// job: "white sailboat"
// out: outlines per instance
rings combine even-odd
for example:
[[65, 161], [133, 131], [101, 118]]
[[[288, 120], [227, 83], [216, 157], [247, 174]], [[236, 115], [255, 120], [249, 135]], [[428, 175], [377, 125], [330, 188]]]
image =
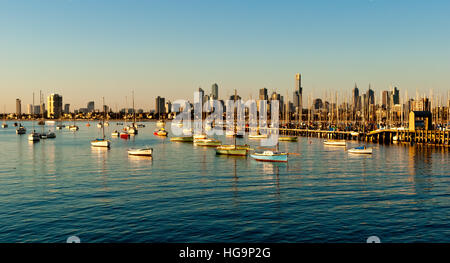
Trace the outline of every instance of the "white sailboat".
[[[33, 130], [31, 134], [28, 137], [28, 141], [32, 142], [36, 142], [40, 141], [40, 134], [35, 132], [34, 127], [34, 116], [33, 117], [32, 126]], [[33, 106], [34, 104], [34, 92], [33, 94]], [[34, 111], [33, 114], [34, 115]]]
[[[94, 139], [96, 140], [91, 141], [91, 145], [94, 147], [104, 147], [109, 148], [111, 143], [109, 140], [105, 139], [105, 136], [104, 125], [102, 125], [102, 138]], [[106, 112], [104, 112], [104, 117], [102, 120], [102, 124], [104, 124], [104, 120], [106, 117]], [[105, 105], [104, 102], [104, 97], [103, 100], [103, 105]]]
[[137, 135], [138, 133], [138, 131], [136, 123], [136, 116], [134, 102], [134, 91], [132, 92], [133, 106], [133, 124], [131, 126], [127, 126], [126, 129], [127, 133], [133, 135]]
[[3, 118], [4, 116], [3, 121], [1, 128], [2, 127], [3, 128], [8, 128], [8, 124], [6, 122], [6, 106], [4, 111]]

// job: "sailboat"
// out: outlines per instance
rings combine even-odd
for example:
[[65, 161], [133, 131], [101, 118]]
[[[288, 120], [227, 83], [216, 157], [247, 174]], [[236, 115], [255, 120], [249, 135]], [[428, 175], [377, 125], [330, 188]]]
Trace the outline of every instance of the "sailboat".
[[[234, 138], [234, 144], [232, 145], [219, 145], [216, 149], [216, 154], [219, 155], [243, 156], [247, 156], [248, 152], [249, 149], [250, 151], [250, 146], [248, 145], [237, 145], [236, 142], [236, 137], [238, 136], [233, 136]], [[237, 135], [237, 109], [235, 109], [234, 114], [234, 135]], [[234, 103], [235, 102], [236, 102], [237, 93], [235, 89]]]
[[68, 129], [71, 131], [78, 131], [79, 129], [79, 128], [76, 124], [75, 126], [76, 116], [74, 112], [73, 123], [73, 125], [68, 126]]
[[278, 148], [278, 143], [277, 141], [276, 149], [275, 151], [269, 150], [265, 150], [261, 152], [255, 152], [249, 155], [257, 161], [268, 162], [287, 162], [288, 160], [288, 154], [285, 152], [280, 152]]
[[[31, 134], [28, 137], [28, 141], [35, 142], [40, 141], [40, 134], [35, 132], [34, 127], [34, 116], [33, 117], [32, 126], [33, 130]], [[33, 106], [34, 104], [34, 92], [33, 94]], [[34, 111], [33, 114], [34, 115]]]
[[27, 128], [23, 127], [20, 123], [19, 128], [16, 129], [16, 134], [22, 135], [20, 134], [26, 134], [26, 129]]
[[138, 133], [138, 131], [136, 123], [136, 116], [134, 102], [134, 91], [132, 92], [133, 106], [133, 122], [132, 126], [127, 126], [126, 129], [127, 133], [133, 135], [137, 135]]
[[[102, 120], [102, 138], [91, 141], [91, 145], [94, 147], [105, 147], [109, 148], [110, 146], [110, 141], [106, 139], [105, 138], [104, 123], [105, 117], [106, 119], [106, 113], [104, 110], [104, 116]], [[103, 100], [103, 105], [105, 105], [104, 102], [104, 97]]]
[[3, 116], [4, 118], [3, 119], [2, 128], [8, 128], [8, 124], [6, 122], [6, 106], [5, 108], [4, 115]]

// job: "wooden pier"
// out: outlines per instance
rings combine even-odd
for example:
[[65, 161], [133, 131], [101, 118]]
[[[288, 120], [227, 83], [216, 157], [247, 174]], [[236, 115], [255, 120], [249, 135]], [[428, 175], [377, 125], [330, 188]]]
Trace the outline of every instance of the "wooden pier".
[[367, 133], [361, 133], [345, 131], [307, 130], [309, 129], [290, 129], [280, 128], [280, 134], [284, 135], [299, 136], [313, 137], [333, 139], [340, 139], [364, 141], [383, 144], [389, 144], [398, 142], [415, 144], [424, 144], [438, 146], [450, 146], [450, 131], [428, 130], [420, 130], [412, 131], [406, 130], [388, 129], [378, 130]]

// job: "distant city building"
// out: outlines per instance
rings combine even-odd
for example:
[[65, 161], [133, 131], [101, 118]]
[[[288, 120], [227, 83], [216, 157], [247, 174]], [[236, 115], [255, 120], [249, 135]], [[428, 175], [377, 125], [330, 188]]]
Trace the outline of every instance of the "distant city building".
[[32, 113], [33, 115], [33, 105], [32, 104], [28, 104], [27, 107], [27, 114], [31, 115]]
[[33, 114], [41, 114], [41, 105], [37, 105], [33, 106], [34, 110], [33, 108]]
[[383, 91], [382, 94], [382, 106], [385, 110], [386, 109], [389, 107], [390, 103], [390, 92], [388, 91]]
[[87, 108], [88, 112], [94, 112], [95, 110], [95, 103], [94, 101], [90, 101], [89, 103], [88, 101]]
[[369, 88], [367, 92], [368, 105], [372, 105], [375, 104], [375, 94], [373, 90], [371, 88], [369, 84]]
[[399, 89], [398, 91], [397, 87], [394, 87], [393, 94], [393, 103], [394, 105], [399, 104], [400, 104], [400, 100]]
[[16, 101], [16, 116], [20, 116], [22, 115], [21, 106], [21, 100], [17, 98]]
[[169, 101], [168, 100], [165, 104], [165, 112], [167, 113], [171, 113], [172, 103]]
[[431, 113], [431, 104], [428, 98], [421, 98], [423, 99], [415, 100], [413, 102], [413, 106], [412, 111], [430, 111]]
[[78, 113], [88, 114], [86, 113], [90, 112], [88, 108], [81, 108], [77, 111], [76, 109], [75, 111], [76, 115]]
[[259, 100], [266, 100], [267, 102], [268, 98], [268, 93], [266, 88], [263, 88], [259, 90]]
[[64, 107], [64, 113], [68, 114], [69, 112], [70, 114], [70, 104], [65, 104]]
[[360, 109], [361, 107], [361, 102], [360, 104], [361, 99], [359, 94], [359, 90], [356, 83], [355, 82], [355, 86], [352, 93], [353, 93], [353, 106], [356, 111]]
[[[155, 113], [157, 114], [161, 114], [165, 113], [165, 98], [163, 98], [159, 96], [156, 98], [155, 105]], [[199, 92], [201, 89], [200, 87]]]
[[295, 85], [296, 83], [296, 89], [298, 92], [299, 97], [298, 102], [299, 107], [302, 108], [302, 88], [303, 90], [301, 83], [301, 74], [297, 73], [299, 74], [296, 74], [296, 80]]
[[47, 117], [50, 118], [58, 118], [61, 116], [63, 107], [62, 100], [62, 96], [61, 96], [57, 94], [50, 94], [52, 95], [48, 96], [48, 108]]
[[[229, 100], [234, 101], [235, 99], [235, 95], [231, 95], [229, 99]], [[241, 100], [241, 98], [238, 94], [236, 97], [236, 101]]]
[[211, 88], [212, 89], [211, 94], [212, 99], [214, 100], [218, 100], [219, 96], [218, 85], [217, 83], [214, 83]]
[[318, 98], [316, 99], [315, 99], [313, 103], [314, 107], [314, 109], [318, 110], [322, 108], [323, 108], [323, 104], [322, 99]]

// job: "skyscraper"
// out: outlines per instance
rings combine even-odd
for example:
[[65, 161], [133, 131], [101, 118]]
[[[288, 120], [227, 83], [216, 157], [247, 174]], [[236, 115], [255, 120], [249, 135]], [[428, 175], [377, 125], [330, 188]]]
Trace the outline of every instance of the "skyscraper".
[[50, 118], [58, 118], [61, 116], [62, 112], [62, 96], [61, 96], [57, 94], [52, 94], [47, 97], [48, 104], [48, 108], [47, 117]]
[[390, 104], [390, 95], [389, 91], [383, 91], [382, 94], [382, 107], [386, 109], [389, 108]]
[[68, 114], [69, 112], [70, 114], [70, 104], [65, 104], [64, 107], [64, 113]]
[[155, 113], [157, 114], [161, 114], [165, 113], [165, 98], [161, 98], [163, 97], [158, 96], [155, 101]]
[[28, 104], [27, 107], [27, 114], [31, 114], [29, 115], [33, 114], [33, 105], [32, 104]]
[[399, 91], [396, 86], [395, 88], [394, 86], [393, 95], [393, 103], [394, 105], [399, 104], [400, 104], [400, 100]]
[[218, 90], [218, 84], [216, 83], [214, 83], [211, 88], [212, 89], [211, 94], [211, 96], [213, 100], [218, 100], [219, 95]]
[[360, 109], [360, 105], [359, 100], [360, 102], [359, 94], [359, 90], [356, 83], [355, 82], [355, 86], [352, 93], [353, 93], [353, 106], [355, 110], [356, 111]]
[[266, 88], [262, 88], [264, 89], [260, 89], [259, 92], [259, 100], [268, 100], [268, 93]]
[[18, 97], [16, 100], [16, 116], [20, 117], [22, 113], [21, 108], [21, 101]]
[[95, 103], [94, 101], [90, 101], [89, 103], [88, 101], [87, 108], [88, 112], [94, 112], [95, 110]]
[[296, 87], [296, 91], [298, 91], [298, 105], [300, 114], [301, 114], [302, 108], [302, 88], [303, 90], [301, 83], [301, 74], [297, 73], [296, 76], [296, 82], [295, 80]]

